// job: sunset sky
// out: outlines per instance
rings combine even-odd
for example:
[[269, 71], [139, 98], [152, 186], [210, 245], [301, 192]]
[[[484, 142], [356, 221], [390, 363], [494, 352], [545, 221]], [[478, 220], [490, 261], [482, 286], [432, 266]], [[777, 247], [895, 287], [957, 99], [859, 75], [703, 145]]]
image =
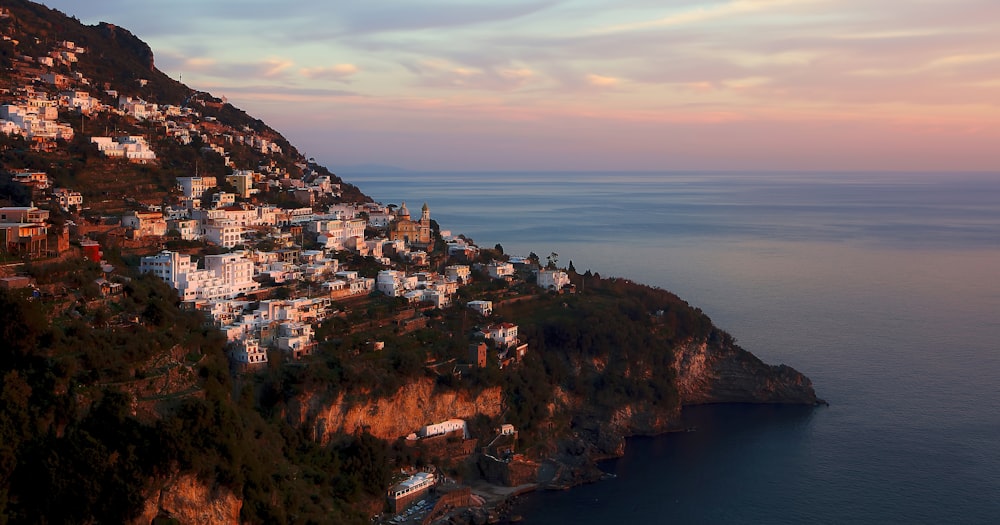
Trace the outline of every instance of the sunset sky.
[[435, 0], [299, 1], [288, 3], [252, 0], [51, 0], [43, 3], [90, 24], [105, 21], [127, 28], [153, 48], [158, 69], [192, 87], [222, 97], [279, 130], [304, 153], [331, 167], [370, 163], [425, 170], [616, 169], [1000, 170], [1000, 3], [996, 0]]

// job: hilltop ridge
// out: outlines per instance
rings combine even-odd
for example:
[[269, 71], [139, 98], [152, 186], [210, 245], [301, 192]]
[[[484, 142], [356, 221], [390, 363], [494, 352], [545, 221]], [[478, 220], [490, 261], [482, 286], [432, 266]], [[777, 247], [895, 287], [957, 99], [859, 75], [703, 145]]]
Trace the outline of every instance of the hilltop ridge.
[[[233, 169], [254, 170], [266, 175], [307, 181], [324, 175], [340, 187], [340, 194], [328, 202], [363, 202], [371, 199], [298, 151], [282, 134], [223, 99], [189, 87], [157, 70], [152, 49], [126, 29], [104, 22], [89, 26], [45, 6], [25, 0], [6, 2], [0, 22], [0, 67], [0, 96], [7, 105], [36, 99], [49, 101], [59, 114], [39, 114], [42, 126], [1, 135], [5, 169], [47, 170], [54, 185], [75, 188], [96, 212], [125, 210], [123, 199], [136, 196], [146, 204], [161, 204], [168, 200], [176, 177], [199, 175], [222, 177]], [[141, 136], [158, 156], [157, 161], [141, 164], [121, 163], [97, 154], [90, 140], [93, 136]], [[261, 200], [282, 201], [280, 191]], [[55, 147], [60, 140], [65, 147]]]

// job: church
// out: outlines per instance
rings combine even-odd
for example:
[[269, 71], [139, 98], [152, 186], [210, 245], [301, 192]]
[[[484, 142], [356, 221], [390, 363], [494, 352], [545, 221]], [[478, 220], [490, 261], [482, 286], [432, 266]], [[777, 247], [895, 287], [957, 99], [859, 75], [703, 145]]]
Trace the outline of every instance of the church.
[[420, 221], [413, 221], [404, 201], [397, 211], [395, 219], [389, 224], [389, 240], [402, 240], [408, 247], [430, 251], [433, 247], [431, 235], [431, 225], [429, 209], [426, 203], [422, 206]]

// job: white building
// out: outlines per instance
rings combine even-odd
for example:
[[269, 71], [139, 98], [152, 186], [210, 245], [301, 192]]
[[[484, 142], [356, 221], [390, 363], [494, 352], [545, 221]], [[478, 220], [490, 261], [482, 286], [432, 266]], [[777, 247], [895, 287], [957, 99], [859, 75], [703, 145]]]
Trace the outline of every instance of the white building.
[[156, 160], [156, 155], [146, 142], [145, 138], [141, 136], [123, 136], [118, 138], [106, 137], [91, 137], [91, 142], [97, 146], [99, 151], [107, 157], [118, 158], [124, 158], [133, 162], [144, 163]]
[[366, 221], [360, 218], [348, 219], [340, 219], [324, 217], [317, 220], [310, 219], [306, 226], [308, 230], [319, 234], [317, 241], [327, 249], [341, 250], [348, 246], [350, 239], [364, 240]]
[[415, 290], [419, 284], [419, 280], [417, 276], [406, 275], [404, 272], [395, 270], [381, 270], [378, 275], [375, 284], [376, 289], [386, 295], [392, 297], [403, 296], [406, 292]]
[[211, 203], [213, 208], [223, 208], [234, 205], [236, 201], [236, 193], [219, 192], [212, 195]]
[[137, 238], [149, 236], [161, 236], [165, 234], [167, 230], [167, 224], [163, 216], [162, 212], [146, 212], [132, 211], [122, 217], [122, 226], [131, 230], [130, 234], [133, 238]]
[[486, 266], [487, 272], [493, 279], [506, 279], [511, 277], [515, 274], [514, 266], [507, 262], [503, 262], [493, 261]]
[[180, 235], [180, 239], [191, 241], [200, 239], [202, 237], [200, 225], [199, 221], [192, 219], [168, 219], [167, 224], [168, 230], [176, 230]]
[[62, 101], [68, 108], [76, 109], [85, 114], [88, 114], [101, 106], [99, 100], [92, 98], [88, 92], [82, 91], [64, 91], [59, 94]]
[[462, 419], [450, 419], [443, 422], [427, 425], [417, 431], [417, 435], [422, 438], [433, 437], [461, 430], [465, 439], [469, 438], [466, 421]]
[[262, 349], [258, 339], [249, 336], [248, 338], [238, 339], [230, 343], [230, 355], [234, 362], [244, 365], [262, 365], [267, 363], [268, 359], [266, 349]]
[[213, 256], [206, 256], [207, 269], [198, 269], [191, 256], [165, 250], [157, 255], [141, 258], [140, 271], [144, 273], [152, 273], [165, 281], [178, 291], [180, 298], [185, 301], [220, 299], [231, 299], [242, 293], [257, 289], [260, 285], [252, 280], [252, 262], [236, 260], [243, 257], [239, 254], [225, 254]]
[[222, 247], [231, 248], [244, 244], [244, 238], [245, 228], [233, 221], [220, 220], [204, 225], [203, 230], [205, 240]]
[[216, 187], [217, 183], [216, 177], [212, 176], [204, 177], [177, 177], [177, 184], [185, 197], [200, 199], [207, 190]]
[[205, 269], [212, 272], [226, 282], [230, 289], [230, 293], [234, 295], [244, 294], [259, 288], [259, 283], [253, 281], [254, 269], [254, 263], [241, 253], [205, 255]]
[[66, 188], [55, 188], [53, 191], [53, 197], [57, 202], [62, 210], [69, 210], [71, 206], [82, 207], [83, 201], [83, 197], [80, 192], [71, 190]]
[[469, 266], [465, 265], [450, 265], [445, 268], [445, 276], [446, 280], [466, 284], [470, 282], [471, 278], [471, 272]]
[[284, 322], [279, 327], [277, 340], [278, 348], [291, 354], [293, 358], [298, 359], [313, 352], [315, 345], [313, 338], [313, 333], [311, 325], [299, 322]]
[[570, 285], [570, 280], [567, 274], [564, 271], [556, 270], [543, 269], [538, 271], [537, 280], [537, 284], [539, 287], [551, 290], [560, 290], [565, 286]]
[[491, 325], [481, 331], [480, 334], [484, 338], [495, 341], [498, 347], [508, 347], [515, 346], [518, 341], [518, 326], [511, 323], [503, 323], [495, 325]]
[[475, 300], [477, 301], [470, 301], [467, 306], [481, 315], [485, 317], [491, 315], [493, 310], [493, 305], [492, 301]]

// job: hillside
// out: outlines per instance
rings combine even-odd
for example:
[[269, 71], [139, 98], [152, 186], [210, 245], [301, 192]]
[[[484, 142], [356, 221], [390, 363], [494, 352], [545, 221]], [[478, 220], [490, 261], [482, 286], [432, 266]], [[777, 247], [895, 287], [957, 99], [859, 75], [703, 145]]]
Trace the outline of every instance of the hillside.
[[[10, 1], [0, 11], [3, 106], [20, 131], [0, 135], [0, 198], [23, 207], [43, 192], [15, 181], [15, 171], [45, 171], [54, 184], [81, 192], [86, 209], [48, 205], [51, 215], [40, 223], [62, 236], [65, 246], [42, 253], [4, 253], [0, 304], [0, 523], [368, 523], [386, 507], [386, 490], [400, 479], [398, 471], [432, 467], [459, 482], [536, 482], [559, 488], [598, 478], [595, 460], [622, 453], [625, 436], [675, 431], [683, 405], [723, 402], [816, 404], [818, 400], [807, 377], [786, 366], [769, 366], [742, 349], [704, 313], [668, 291], [539, 263], [536, 255], [515, 263], [500, 248], [480, 249], [463, 237], [447, 243], [426, 209], [420, 223], [375, 206], [356, 188], [306, 159], [276, 131], [224, 101], [190, 89], [156, 71], [152, 50], [127, 30], [105, 24], [89, 26], [32, 2]], [[144, 210], [161, 220], [171, 205], [204, 228], [219, 226], [192, 216], [269, 210], [272, 220], [230, 246], [178, 234], [120, 235], [123, 212]], [[252, 170], [255, 186], [231, 206], [203, 209], [177, 188], [177, 176], [225, 176]], [[164, 247], [191, 267], [192, 282], [214, 282], [188, 300], [153, 272], [138, 270]], [[247, 291], [209, 296], [223, 278], [200, 273], [211, 259], [245, 271]], [[357, 229], [347, 244], [321, 245], [317, 224], [353, 221]], [[427, 424], [464, 418], [468, 433], [406, 439]], [[233, 358], [253, 328], [267, 360], [253, 365]], [[104, 147], [123, 137], [137, 157], [112, 158], [91, 139], [113, 129]], [[400, 224], [429, 237], [411, 251], [399, 234]], [[505, 462], [482, 450], [503, 442]], [[327, 177], [324, 193], [311, 193], [308, 185]], [[490, 302], [492, 312], [471, 309], [473, 301]], [[370, 223], [369, 211], [386, 219], [382, 227]], [[331, 206], [353, 218], [330, 219]], [[542, 276], [566, 280], [546, 289]], [[354, 295], [347, 280], [368, 285]], [[376, 276], [389, 278], [389, 287], [375, 287]], [[559, 466], [544, 477], [540, 464]], [[397, 294], [396, 281], [414, 286]]]
[[[332, 201], [355, 202], [369, 200], [354, 186], [343, 182], [324, 167], [311, 162], [275, 130], [220, 98], [189, 88], [156, 69], [152, 49], [127, 30], [104, 22], [90, 27], [45, 6], [24, 0], [5, 2], [0, 31], [4, 37], [0, 44], [0, 104], [14, 103], [28, 95], [56, 100], [67, 93], [82, 92], [101, 104], [120, 109], [122, 100], [129, 98], [146, 106], [171, 107], [171, 118], [135, 118], [126, 112], [84, 110], [70, 107], [60, 108], [58, 122], [72, 127], [74, 138], [64, 141], [63, 147], [46, 146], [15, 136], [0, 135], [0, 160], [5, 170], [47, 170], [55, 185], [79, 190], [95, 213], [119, 213], [128, 207], [124, 199], [131, 197], [156, 206], [167, 201], [177, 176], [224, 176], [232, 169], [264, 170], [297, 179], [327, 176], [342, 186], [339, 198]], [[142, 135], [158, 155], [158, 162], [138, 165], [104, 157], [90, 141], [91, 136], [113, 136]], [[268, 152], [255, 148], [251, 139], [277, 145]], [[176, 129], [191, 130], [189, 143], [179, 139]], [[283, 197], [275, 193], [269, 200], [279, 200]]]

